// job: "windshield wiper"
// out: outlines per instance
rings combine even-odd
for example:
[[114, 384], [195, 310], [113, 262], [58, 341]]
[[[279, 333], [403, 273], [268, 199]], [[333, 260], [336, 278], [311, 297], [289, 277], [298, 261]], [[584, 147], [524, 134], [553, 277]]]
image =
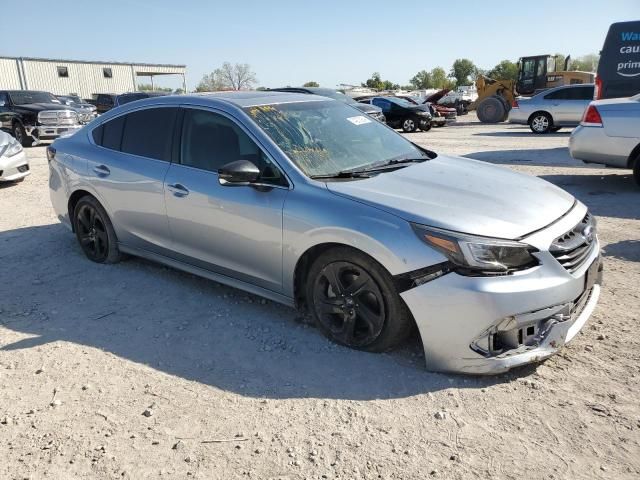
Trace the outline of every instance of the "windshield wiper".
[[372, 165], [366, 168], [350, 170], [345, 170], [328, 174], [314, 175], [309, 178], [316, 179], [348, 178], [368, 178], [370, 177], [369, 173], [379, 172], [398, 168], [402, 168], [402, 164], [415, 163], [420, 163], [430, 159], [427, 157], [420, 158], [406, 158], [394, 159], [377, 164]]
[[346, 170], [328, 174], [312, 175], [311, 174], [310, 178], [315, 179], [322, 179], [345, 178], [370, 178], [370, 175], [366, 174], [366, 172], [361, 170], [354, 171], [350, 171]]

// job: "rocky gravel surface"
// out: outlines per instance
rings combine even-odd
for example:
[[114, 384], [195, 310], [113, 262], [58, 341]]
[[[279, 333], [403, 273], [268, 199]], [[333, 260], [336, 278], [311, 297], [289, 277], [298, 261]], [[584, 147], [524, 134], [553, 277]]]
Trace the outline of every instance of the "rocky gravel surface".
[[108, 267], [85, 260], [74, 238], [55, 218], [48, 199], [48, 170], [43, 146], [28, 150], [33, 174], [20, 184], [0, 185], [0, 479], [139, 479], [144, 478], [199, 479], [635, 479], [640, 478], [640, 343], [638, 335], [640, 302], [640, 190], [633, 186], [629, 172], [582, 165], [567, 155], [568, 132], [535, 137], [525, 128], [507, 125], [481, 126], [470, 114], [454, 126], [408, 135], [412, 140], [439, 152], [469, 156], [540, 176], [570, 191], [589, 206], [598, 218], [605, 261], [605, 282], [600, 303], [584, 330], [560, 354], [539, 365], [522, 368], [497, 377], [470, 377], [427, 373], [417, 338], [398, 351], [380, 355], [351, 351], [328, 342], [295, 311], [228, 287], [136, 258]]

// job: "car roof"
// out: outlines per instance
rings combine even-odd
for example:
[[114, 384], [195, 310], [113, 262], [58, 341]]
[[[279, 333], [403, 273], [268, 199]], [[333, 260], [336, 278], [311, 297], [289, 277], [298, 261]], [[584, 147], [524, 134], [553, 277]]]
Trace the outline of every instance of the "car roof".
[[584, 87], [588, 87], [595, 88], [595, 84], [593, 83], [584, 83], [580, 84], [562, 85], [553, 88], [545, 89], [535, 95], [539, 95], [551, 93], [551, 92], [563, 89], [568, 89]]
[[332, 100], [326, 97], [316, 96], [311, 96], [306, 93], [285, 92], [273, 91], [226, 91], [224, 92], [211, 92], [188, 95], [182, 95], [177, 97], [184, 99], [189, 97], [200, 99], [220, 100], [232, 104], [241, 108], [262, 105], [279, 104], [290, 103]]

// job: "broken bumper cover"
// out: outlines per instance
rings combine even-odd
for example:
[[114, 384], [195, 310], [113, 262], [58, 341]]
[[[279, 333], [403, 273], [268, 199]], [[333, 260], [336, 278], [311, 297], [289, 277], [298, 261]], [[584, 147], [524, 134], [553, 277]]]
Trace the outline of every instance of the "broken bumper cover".
[[517, 366], [540, 361], [554, 354], [578, 333], [592, 313], [598, 301], [602, 276], [602, 265], [599, 254], [599, 245], [596, 241], [589, 257], [578, 271], [570, 273], [547, 252], [541, 252], [541, 265], [517, 274], [494, 277], [466, 277], [452, 272], [404, 292], [401, 295], [414, 317], [423, 341], [427, 370], [473, 374], [498, 374]]

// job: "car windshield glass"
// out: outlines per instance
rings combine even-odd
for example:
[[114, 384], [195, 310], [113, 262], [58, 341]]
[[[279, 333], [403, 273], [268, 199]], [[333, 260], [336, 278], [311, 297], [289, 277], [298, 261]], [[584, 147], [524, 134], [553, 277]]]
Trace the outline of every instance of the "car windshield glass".
[[16, 105], [21, 105], [37, 103], [62, 103], [51, 94], [47, 92], [25, 91], [20, 91], [18, 92], [10, 92], [11, 101]]
[[244, 108], [251, 117], [307, 176], [329, 175], [348, 170], [361, 169], [398, 159], [429, 159], [427, 155], [400, 135], [352, 107], [341, 102], [331, 101], [313, 101], [248, 107]]
[[402, 107], [412, 106], [412, 104], [407, 100], [401, 98], [395, 97], [387, 97], [387, 99], [399, 105], [404, 106]]

